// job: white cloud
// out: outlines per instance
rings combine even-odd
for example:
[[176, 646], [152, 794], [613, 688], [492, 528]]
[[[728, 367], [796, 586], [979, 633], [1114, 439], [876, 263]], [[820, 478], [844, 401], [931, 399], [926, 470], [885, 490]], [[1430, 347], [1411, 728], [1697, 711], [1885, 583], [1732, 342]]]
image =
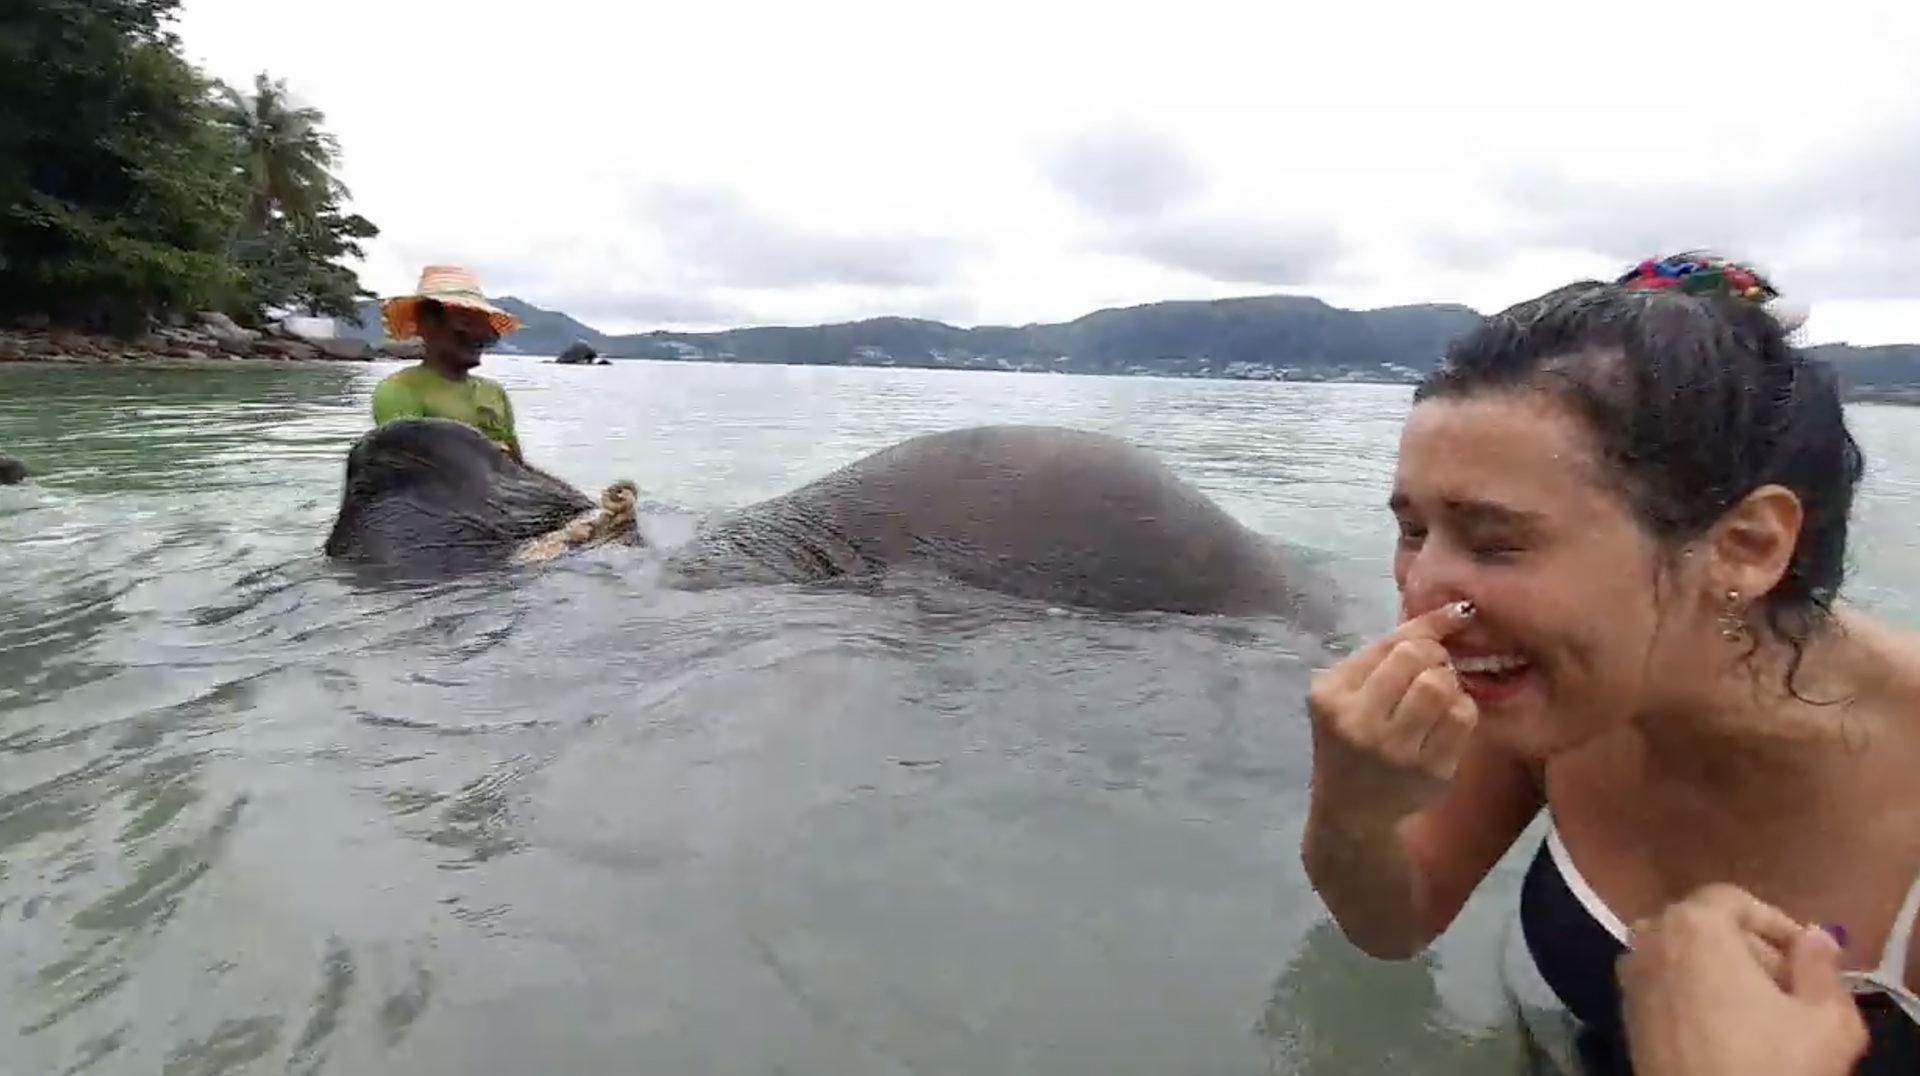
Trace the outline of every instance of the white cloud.
[[884, 288], [938, 284], [952, 279], [971, 250], [970, 245], [940, 236], [907, 234], [834, 234], [783, 222], [757, 211], [732, 191], [658, 184], [636, 193], [637, 223], [654, 231], [661, 239], [672, 267], [690, 283], [755, 288], [780, 288], [842, 283]]
[[1101, 214], [1122, 217], [1156, 213], [1176, 206], [1199, 192], [1205, 184], [1200, 170], [1176, 143], [1156, 131], [1121, 127], [1080, 133], [1065, 139], [1041, 156], [1048, 178], [1086, 208]]
[[1109, 241], [1107, 250], [1135, 255], [1173, 269], [1181, 270], [1226, 284], [1276, 286], [1308, 286], [1330, 279], [1323, 275], [1342, 253], [1341, 237], [1331, 227], [1315, 223], [1200, 216], [1175, 216], [1117, 229]]
[[325, 113], [342, 142], [356, 208], [380, 224], [364, 274], [382, 292], [409, 286], [425, 259], [480, 265], [487, 287], [574, 312], [611, 331], [919, 312], [1011, 323], [1070, 318], [1104, 305], [1287, 289], [1350, 305], [1452, 300], [1492, 310], [1578, 275], [1610, 275], [1644, 248], [1715, 244], [1760, 258], [1812, 306], [1815, 338], [1920, 340], [1920, 164], [1920, 86], [1909, 74], [1920, 45], [1920, 9], [1904, 0], [1837, 0], [1791, 17], [1702, 5], [1667, 6], [1655, 21], [1632, 9], [1494, 1], [1418, 6], [1383, 0], [1301, 6], [1194, 0], [1128, 13], [1109, 4], [991, 0], [952, 6], [716, 0], [684, 5], [469, 1], [452, 16], [440, 5], [354, 0], [188, 0], [180, 29], [188, 54], [230, 82], [267, 68]]

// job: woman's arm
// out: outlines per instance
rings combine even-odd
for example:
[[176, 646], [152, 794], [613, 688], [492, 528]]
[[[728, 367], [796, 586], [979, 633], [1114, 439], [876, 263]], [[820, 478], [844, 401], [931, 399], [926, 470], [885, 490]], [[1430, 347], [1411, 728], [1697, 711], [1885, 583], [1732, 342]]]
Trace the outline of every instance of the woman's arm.
[[1470, 743], [1450, 783], [1437, 800], [1414, 814], [1400, 817], [1333, 802], [1322, 796], [1317, 782], [1303, 844], [1303, 861], [1310, 879], [1350, 942], [1381, 959], [1406, 959], [1423, 950], [1450, 925], [1474, 890], [1543, 806], [1543, 792], [1531, 766], [1477, 735]]

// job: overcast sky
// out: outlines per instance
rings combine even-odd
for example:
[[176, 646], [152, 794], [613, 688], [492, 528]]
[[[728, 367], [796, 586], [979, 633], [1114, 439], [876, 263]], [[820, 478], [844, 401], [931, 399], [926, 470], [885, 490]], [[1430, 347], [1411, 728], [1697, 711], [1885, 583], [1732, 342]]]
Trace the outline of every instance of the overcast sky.
[[1489, 311], [1581, 276], [1612, 276], [1643, 255], [1706, 244], [1754, 259], [1810, 311], [1809, 339], [1920, 342], [1920, 3], [1828, 0], [1815, 4], [1513, 2], [1103, 3], [978, 0], [957, 4], [701, 0], [668, 4], [603, 1], [187, 0], [178, 28], [190, 60], [235, 84], [265, 68], [329, 117], [355, 207], [382, 227], [361, 274], [382, 295], [411, 287], [422, 262], [468, 263], [490, 294], [513, 294], [611, 331], [827, 321], [894, 313], [972, 324], [1066, 320], [1102, 306], [1291, 291], [1354, 307], [1449, 300]]

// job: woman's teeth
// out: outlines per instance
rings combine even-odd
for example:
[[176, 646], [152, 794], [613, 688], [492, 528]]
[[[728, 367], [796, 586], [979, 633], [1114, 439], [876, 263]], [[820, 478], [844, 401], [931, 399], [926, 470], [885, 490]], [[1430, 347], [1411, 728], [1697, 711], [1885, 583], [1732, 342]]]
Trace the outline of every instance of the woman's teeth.
[[1525, 659], [1517, 655], [1492, 655], [1458, 658], [1454, 660], [1454, 666], [1459, 672], [1481, 674], [1501, 674], [1516, 671], [1527, 666]]

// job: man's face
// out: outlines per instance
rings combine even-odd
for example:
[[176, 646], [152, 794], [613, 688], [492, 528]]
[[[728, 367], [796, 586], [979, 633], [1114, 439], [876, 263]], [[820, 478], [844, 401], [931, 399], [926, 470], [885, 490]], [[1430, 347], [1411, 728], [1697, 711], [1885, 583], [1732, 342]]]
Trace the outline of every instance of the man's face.
[[436, 364], [448, 369], [465, 371], [479, 366], [483, 350], [497, 342], [498, 336], [485, 314], [456, 307], [441, 307], [437, 312], [429, 308], [421, 312], [419, 326], [427, 358]]

